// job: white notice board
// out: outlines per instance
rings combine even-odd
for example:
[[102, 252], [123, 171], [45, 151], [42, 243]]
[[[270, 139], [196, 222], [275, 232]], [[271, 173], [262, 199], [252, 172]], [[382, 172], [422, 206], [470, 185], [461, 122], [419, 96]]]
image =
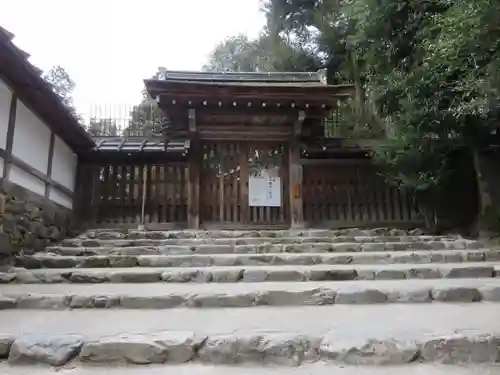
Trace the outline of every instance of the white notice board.
[[261, 170], [258, 175], [249, 175], [249, 206], [266, 207], [281, 207], [281, 181], [280, 177], [275, 176], [266, 170]]

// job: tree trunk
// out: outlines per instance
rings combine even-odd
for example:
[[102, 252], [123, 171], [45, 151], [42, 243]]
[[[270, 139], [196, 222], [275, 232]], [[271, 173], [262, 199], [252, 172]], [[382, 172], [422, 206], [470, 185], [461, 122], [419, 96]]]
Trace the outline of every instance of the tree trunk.
[[489, 236], [490, 228], [488, 221], [492, 206], [492, 200], [487, 181], [482, 174], [481, 162], [479, 152], [477, 149], [473, 148], [472, 153], [473, 162], [477, 185], [478, 189], [477, 200], [478, 213], [475, 222], [475, 231], [478, 236], [483, 237]]

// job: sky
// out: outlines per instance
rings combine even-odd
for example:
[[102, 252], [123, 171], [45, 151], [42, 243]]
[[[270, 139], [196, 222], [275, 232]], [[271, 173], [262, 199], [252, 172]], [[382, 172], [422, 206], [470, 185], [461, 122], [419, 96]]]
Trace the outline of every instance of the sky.
[[57, 64], [64, 67], [76, 84], [73, 97], [78, 111], [85, 115], [95, 112], [97, 104], [111, 112], [118, 111], [121, 106], [132, 105], [140, 101], [143, 84], [142, 80], [153, 75], [159, 66], [172, 70], [199, 70], [208, 59], [208, 55], [215, 45], [226, 37], [240, 33], [253, 37], [257, 36], [265, 22], [258, 0], [14, 0], [0, 0], [0, 25], [16, 35], [13, 43], [31, 55], [30, 62], [46, 71]]

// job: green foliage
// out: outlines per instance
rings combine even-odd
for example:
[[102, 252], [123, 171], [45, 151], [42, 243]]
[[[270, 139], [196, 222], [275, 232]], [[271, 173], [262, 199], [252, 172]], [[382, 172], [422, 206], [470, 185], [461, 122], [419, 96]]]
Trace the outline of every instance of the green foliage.
[[374, 153], [376, 162], [382, 166], [388, 180], [400, 186], [405, 186], [417, 192], [427, 191], [427, 195], [437, 194], [450, 172], [447, 162], [451, 151], [466, 147], [473, 152], [484, 148], [486, 139], [499, 119], [499, 81], [498, 76], [500, 45], [499, 3], [487, 0], [467, 0], [424, 2], [405, 0], [392, 1], [360, 0], [353, 3], [349, 13], [356, 19], [356, 32], [351, 41], [363, 56], [366, 87], [371, 92], [376, 108], [384, 120], [391, 123], [395, 131], [395, 139], [377, 148]]
[[407, 189], [415, 190], [415, 192], [424, 192], [428, 190], [437, 189], [442, 181], [446, 177], [447, 155], [449, 151], [442, 143], [436, 142], [432, 139], [424, 141], [417, 139], [418, 135], [414, 135], [404, 134], [381, 142], [373, 151], [372, 155], [375, 163], [379, 166], [385, 177], [392, 183], [399, 187]]
[[57, 94], [61, 101], [71, 112], [81, 124], [83, 120], [79, 114], [78, 115], [74, 105], [72, 95], [76, 85], [72, 79], [69, 74], [63, 67], [59, 66], [53, 66], [49, 71], [42, 73], [42, 78], [49, 84], [53, 91]]
[[[156, 100], [149, 98], [146, 91], [143, 91], [143, 97], [140, 103], [134, 106], [130, 112], [130, 118], [128, 126], [124, 130], [124, 136], [150, 136], [158, 130], [158, 126], [165, 120], [165, 115], [161, 109], [160, 109]], [[162, 74], [159, 69], [152, 77], [152, 79], [158, 79]]]
[[225, 72], [223, 71], [241, 72], [264, 71], [264, 72], [277, 71], [297, 71], [314, 70], [318, 69], [320, 65], [318, 60], [313, 55], [309, 54], [296, 43], [288, 43], [283, 39], [279, 37], [274, 38], [263, 33], [258, 39], [250, 40], [246, 35], [241, 35], [230, 37], [217, 45], [211, 53], [208, 64], [203, 67], [203, 70]]
[[60, 66], [55, 66], [46, 72], [42, 76], [45, 80], [52, 88], [55, 93], [59, 96], [61, 100], [65, 105], [70, 107], [73, 106], [73, 101], [71, 96], [73, 91], [75, 87], [75, 83], [64, 68]]
[[280, 38], [288, 43], [293, 43], [301, 46], [302, 50], [317, 61], [321, 66], [328, 69], [328, 78], [330, 83], [343, 83], [354, 80], [354, 70], [348, 38], [353, 31], [353, 20], [347, 17], [344, 10], [347, 0], [263, 0], [263, 6], [267, 19], [267, 33], [276, 38]]
[[119, 136], [119, 130], [115, 119], [98, 118], [100, 119], [95, 118], [91, 118], [88, 125], [85, 126], [86, 130], [90, 135], [95, 136]]
[[164, 118], [163, 112], [159, 107], [156, 100], [148, 99], [143, 99], [139, 104], [134, 106], [130, 112], [130, 117], [129, 124], [125, 130], [125, 135], [132, 136], [150, 136], [158, 130], [158, 125], [160, 125]]

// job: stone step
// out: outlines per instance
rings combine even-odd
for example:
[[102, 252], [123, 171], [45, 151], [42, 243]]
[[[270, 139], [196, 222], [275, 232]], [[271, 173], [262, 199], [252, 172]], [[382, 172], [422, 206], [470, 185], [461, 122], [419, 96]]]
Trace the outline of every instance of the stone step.
[[191, 267], [263, 265], [291, 265], [336, 264], [382, 264], [405, 263], [421, 264], [436, 263], [452, 263], [494, 261], [500, 261], [500, 250], [493, 250], [481, 249], [479, 250], [436, 250], [431, 252], [426, 250], [420, 251], [392, 251], [361, 253], [344, 252], [334, 253], [302, 253], [296, 254], [288, 253], [246, 254], [219, 254], [209, 255], [201, 254], [179, 255], [110, 255], [88, 256], [66, 256], [48, 253], [38, 253], [32, 256], [18, 256], [15, 260], [15, 266], [29, 269], [52, 268], [75, 268], [142, 267]]
[[159, 246], [172, 245], [187, 246], [210, 245], [251, 245], [274, 244], [296, 244], [319, 243], [353, 243], [410, 242], [409, 243], [462, 241], [470, 243], [479, 241], [465, 239], [458, 236], [432, 236], [425, 235], [421, 236], [347, 236], [329, 237], [325, 236], [321, 237], [252, 237], [230, 238], [178, 238], [156, 239], [152, 238], [136, 239], [132, 238], [128, 239], [116, 239], [80, 238], [72, 238], [61, 240], [61, 245], [67, 247], [119, 247], [142, 246]]
[[[296, 230], [292, 229], [286, 230], [180, 230], [170, 230], [166, 231], [156, 230], [125, 230], [99, 229], [89, 230], [81, 234], [78, 238], [111, 239], [182, 239], [205, 238], [250, 238], [267, 237], [271, 238], [286, 237], [329, 237], [348, 236], [352, 237], [363, 236], [416, 236], [427, 235], [420, 229], [407, 230], [388, 228], [362, 229], [356, 228], [349, 228], [347, 229], [304, 229]], [[451, 234], [445, 236], [458, 238], [458, 235]]]
[[416, 362], [455, 364], [492, 363], [499, 361], [500, 324], [497, 305], [492, 304], [442, 304], [346, 306], [258, 307], [250, 309], [173, 309], [161, 311], [110, 310], [39, 311], [35, 314], [29, 310], [9, 310], [1, 312], [0, 324], [4, 353], [8, 351], [9, 363], [43, 362], [60, 367], [75, 357], [82, 362], [110, 366], [125, 362], [137, 364], [198, 362], [215, 365], [256, 365], [271, 364], [286, 367], [311, 362], [356, 365], [408, 364]]
[[67, 368], [63, 367], [54, 368], [50, 367], [32, 366], [28, 368], [21, 366], [12, 366], [6, 363], [0, 363], [0, 373], [4, 375], [123, 375], [167, 375], [171, 374], [180, 375], [277, 375], [312, 375], [402, 375], [498, 375], [500, 367], [496, 365], [481, 364], [457, 365], [451, 365], [430, 363], [384, 366], [347, 366], [343, 364], [321, 363], [313, 363], [295, 367], [273, 366], [237, 366], [211, 365], [194, 363], [173, 365], [153, 364], [145, 366], [124, 365], [118, 366], [91, 366], [84, 364], [77, 364], [71, 363]]
[[160, 283], [144, 284], [23, 284], [3, 285], [0, 300], [0, 309], [87, 309], [98, 308], [135, 309], [167, 309], [183, 307], [188, 308], [219, 308], [269, 306], [284, 306], [402, 303], [451, 302], [500, 302], [500, 279], [485, 279], [474, 279], [410, 280], [403, 282], [398, 280], [376, 281], [357, 281], [286, 283], [194, 284], [173, 285]]
[[322, 242], [291, 244], [272, 244], [226, 245], [200, 244], [190, 246], [186, 245], [138, 246], [102, 246], [98, 247], [50, 246], [46, 247], [46, 252], [62, 255], [78, 256], [85, 255], [142, 255], [217, 254], [229, 254], [284, 253], [347, 252], [368, 252], [391, 251], [424, 250], [440, 250], [481, 249], [485, 247], [481, 242], [464, 240], [455, 240], [453, 241], [402, 242]]
[[487, 278], [496, 277], [500, 265], [494, 262], [472, 262], [470, 263], [397, 264], [373, 265], [366, 264], [352, 265], [314, 265], [300, 266], [232, 266], [152, 268], [148, 267], [118, 268], [90, 268], [42, 269], [28, 270], [21, 268], [12, 268], [11, 272], [0, 274], [0, 281], [4, 283], [98, 283], [148, 283], [155, 282], [186, 283], [190, 282], [203, 283], [267, 282], [272, 281], [294, 282], [307, 281], [377, 280], [397, 279], [448, 278]]

